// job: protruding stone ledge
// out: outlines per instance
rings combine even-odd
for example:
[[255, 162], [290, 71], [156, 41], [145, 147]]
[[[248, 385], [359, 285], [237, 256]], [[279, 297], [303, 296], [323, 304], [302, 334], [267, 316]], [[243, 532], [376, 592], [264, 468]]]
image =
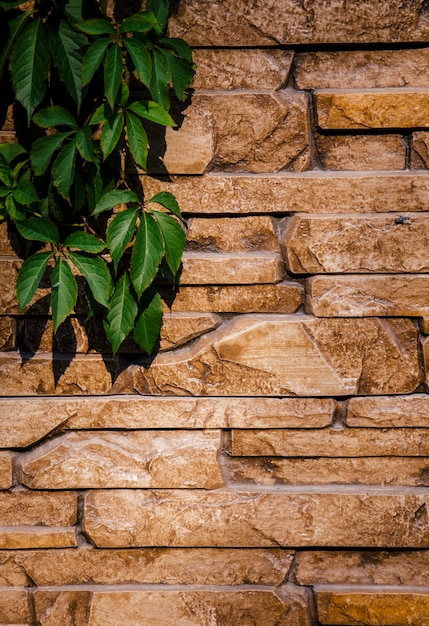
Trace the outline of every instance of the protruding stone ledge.
[[348, 404], [346, 421], [348, 426], [355, 427], [374, 427], [378, 428], [401, 427], [429, 427], [429, 395], [425, 394], [412, 394], [414, 395], [387, 397], [372, 397], [352, 398]]
[[33, 549], [42, 548], [58, 548], [77, 547], [77, 542], [74, 528], [61, 528], [40, 526], [24, 527], [0, 527], [0, 549], [25, 549], [29, 548]]
[[280, 254], [265, 252], [233, 253], [185, 252], [183, 256], [183, 268], [180, 279], [182, 285], [214, 285], [233, 284], [231, 285], [274, 283], [281, 281], [284, 273], [283, 262]]
[[244, 217], [224, 217], [192, 218], [188, 223], [187, 241], [186, 245], [187, 251], [208, 252], [247, 252], [256, 253], [264, 251], [276, 252], [280, 250], [277, 234], [275, 230], [275, 224], [273, 219], [267, 216], [248, 216]]
[[400, 170], [405, 168], [406, 156], [406, 147], [401, 135], [325, 135], [317, 134], [315, 137], [318, 155], [320, 159], [322, 167], [330, 171], [353, 170], [363, 171], [378, 170]]

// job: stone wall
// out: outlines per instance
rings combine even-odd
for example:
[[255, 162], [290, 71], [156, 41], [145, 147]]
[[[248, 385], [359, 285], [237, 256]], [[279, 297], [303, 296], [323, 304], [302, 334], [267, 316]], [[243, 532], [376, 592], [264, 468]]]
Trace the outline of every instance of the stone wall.
[[181, 0], [171, 23], [171, 35], [185, 37], [194, 48], [198, 67], [192, 100], [182, 112], [182, 127], [152, 140], [151, 175], [142, 177], [149, 193], [166, 189], [174, 191], [188, 219], [189, 234], [179, 293], [165, 292], [165, 317], [158, 355], [145, 360], [130, 343], [116, 360], [109, 355], [101, 333], [78, 314], [53, 337], [43, 289], [25, 316], [19, 316], [13, 288], [19, 261], [3, 227], [0, 236], [0, 394], [0, 624], [42, 626], [236, 626], [313, 625], [425, 626], [429, 625], [429, 397], [426, 390], [429, 365], [429, 51], [429, 4], [423, 0], [299, 1]]

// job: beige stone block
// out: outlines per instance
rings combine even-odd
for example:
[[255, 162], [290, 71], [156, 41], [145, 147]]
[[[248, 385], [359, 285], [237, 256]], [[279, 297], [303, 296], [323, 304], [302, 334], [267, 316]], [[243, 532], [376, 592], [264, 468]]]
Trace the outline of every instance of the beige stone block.
[[387, 624], [395, 624], [395, 626], [429, 626], [429, 595], [426, 591], [397, 589], [393, 590], [366, 589], [366, 590], [317, 588], [316, 593], [317, 612], [319, 620], [322, 624], [339, 626], [344, 625], [348, 626], [364, 624], [370, 626], [383, 626]]
[[411, 161], [412, 167], [419, 169], [422, 168], [429, 169], [429, 133], [423, 131], [412, 133], [412, 142]]
[[399, 272], [424, 273], [429, 271], [429, 259], [427, 253], [429, 242], [429, 216], [408, 213], [402, 218], [397, 215], [388, 214], [357, 216], [344, 215], [336, 217], [296, 215], [289, 222], [283, 240], [283, 249], [290, 271], [297, 274], [320, 273], [395, 273]]
[[409, 49], [376, 50], [328, 51], [306, 52], [297, 55], [294, 77], [297, 89], [342, 89], [346, 84], [348, 88], [366, 89], [371, 88], [414, 87], [429, 87], [427, 69], [429, 62], [429, 48], [415, 48]]
[[429, 551], [425, 550], [417, 551], [345, 551], [310, 551], [300, 552], [297, 560], [294, 579], [300, 585], [328, 584], [367, 585], [396, 585], [425, 586], [429, 585]]
[[0, 316], [0, 351], [6, 351], [15, 349], [16, 324], [14, 319], [8, 316]]
[[181, 284], [185, 285], [226, 284], [240, 284], [273, 283], [279, 282], [283, 277], [283, 262], [280, 254], [268, 252], [228, 253], [194, 252], [185, 252], [183, 256], [183, 267], [180, 278]]
[[423, 350], [423, 358], [425, 373], [425, 382], [427, 383], [429, 380], [429, 337], [426, 337], [421, 340], [421, 342]]
[[376, 89], [364, 91], [343, 89], [334, 92], [329, 90], [318, 90], [315, 94], [318, 125], [325, 129], [374, 129], [429, 127], [429, 90], [425, 88], [403, 89]]
[[15, 124], [14, 117], [15, 113], [13, 104], [10, 103], [10, 97], [7, 96], [6, 102], [3, 102], [0, 112], [0, 123], [2, 131], [13, 132], [15, 129]]
[[222, 428], [274, 427], [321, 428], [331, 423], [336, 404], [332, 399], [302, 398], [191, 398], [187, 397], [159, 398], [119, 395], [104, 397], [70, 397], [66, 398], [34, 397], [30, 399], [8, 398], [0, 399], [0, 440], [6, 447], [26, 447], [36, 442], [54, 429], [142, 429], [159, 428], [163, 429]]
[[9, 489], [12, 485], [12, 455], [7, 452], [0, 452], [0, 489]]
[[0, 310], [3, 315], [9, 315], [18, 313], [18, 307], [16, 297], [16, 280], [19, 268], [21, 264], [18, 259], [8, 258], [0, 258], [0, 273], [2, 284], [2, 288], [0, 292]]
[[206, 47], [213, 46], [259, 46], [328, 43], [360, 43], [425, 41], [424, 36], [426, 23], [420, 0], [412, 0], [405, 4], [399, 0], [380, 0], [375, 4], [370, 0], [360, 0], [358, 5], [354, 3], [345, 3], [340, 0], [334, 0], [328, 3], [311, 2], [303, 4], [289, 0], [279, 3], [274, 0], [266, 0], [261, 10], [261, 2], [245, 3], [235, 0], [224, 0], [212, 5], [208, 5], [200, 0], [185, 0], [169, 22], [169, 31], [172, 36], [185, 38], [190, 45]]
[[89, 626], [91, 603], [93, 595], [90, 591], [80, 590], [72, 590], [68, 591], [60, 590], [52, 590], [48, 591], [42, 590], [36, 590], [33, 595], [36, 617], [41, 626], [57, 626], [61, 624], [63, 626]]
[[134, 584], [203, 585], [222, 585], [227, 586], [249, 584], [278, 586], [283, 582], [291, 566], [294, 552], [277, 548], [267, 549], [187, 548], [182, 549], [154, 548], [123, 550], [106, 550], [81, 548], [73, 549], [5, 551], [0, 553], [0, 580], [7, 585], [26, 585], [31, 579], [37, 586], [94, 584], [101, 585]]
[[187, 250], [214, 252], [246, 252], [275, 251], [279, 250], [279, 243], [272, 218], [265, 216], [247, 216], [249, 217], [223, 218], [194, 218], [189, 221], [187, 236]]
[[9, 143], [17, 143], [16, 134], [14, 131], [0, 131], [0, 144]]
[[117, 432], [79, 432], [66, 434], [42, 445], [22, 456], [23, 483], [33, 489], [56, 489], [162, 487], [178, 488], [182, 487], [216, 489], [224, 484], [217, 458], [220, 446], [220, 431], [195, 431], [136, 431], [127, 433]]
[[405, 168], [406, 152], [406, 146], [400, 135], [316, 135], [316, 145], [319, 158], [323, 167], [330, 170], [355, 170], [359, 171], [370, 170], [400, 170]]
[[383, 396], [377, 397], [372, 397], [352, 398], [348, 404], [346, 421], [348, 426], [355, 427], [374, 427], [378, 428], [401, 427], [429, 427], [429, 396], [426, 394], [413, 394], [415, 395], [388, 397]]
[[348, 276], [318, 276], [312, 277], [306, 281], [307, 291], [306, 308], [308, 312], [321, 317], [355, 317], [378, 316], [404, 316], [413, 317], [429, 314], [429, 275], [400, 274], [396, 275], [364, 275], [360, 274]]
[[274, 284], [244, 285], [217, 285], [180, 287], [172, 302], [168, 292], [164, 293], [166, 302], [164, 306], [165, 310], [170, 310], [174, 312], [185, 311], [212, 311], [218, 313], [267, 313], [271, 312], [284, 313], [293, 313], [303, 304], [303, 288], [300, 283], [291, 281]]
[[74, 529], [70, 528], [60, 528], [40, 526], [26, 527], [12, 527], [0, 527], [0, 549], [17, 549], [58, 548], [77, 547], [77, 542]]
[[4, 255], [6, 256], [10, 255], [12, 256], [16, 254], [14, 247], [16, 246], [16, 242], [14, 238], [10, 233], [6, 222], [2, 222], [0, 225], [0, 255]]
[[274, 456], [297, 457], [319, 457], [410, 456], [429, 456], [429, 429], [423, 428], [406, 429], [396, 428], [389, 429], [361, 428], [347, 428], [340, 430], [327, 428], [313, 431], [289, 430], [238, 430], [232, 432], [232, 456]]
[[424, 458], [398, 457], [383, 456], [383, 458], [377, 457], [359, 458], [281, 458], [269, 457], [241, 458], [237, 457], [228, 459], [227, 464], [224, 468], [227, 472], [228, 480], [238, 484], [275, 485], [283, 484], [294, 485], [320, 485], [343, 484], [380, 485], [429, 486], [429, 461]]
[[17, 623], [22, 624], [32, 624], [32, 617], [30, 611], [28, 593], [25, 589], [2, 589], [0, 592], [0, 620], [4, 625]]
[[326, 492], [313, 488], [290, 492], [279, 490], [262, 492], [258, 489], [253, 491], [149, 490], [107, 490], [90, 491], [86, 498], [85, 513], [85, 530], [97, 546], [104, 548], [142, 546], [199, 547], [269, 547], [290, 546], [410, 548], [427, 548], [429, 544], [429, 526], [427, 520], [428, 495], [423, 491], [396, 493], [382, 488], [369, 490], [349, 487], [347, 492], [339, 488]]
[[149, 370], [133, 364], [115, 384], [115, 390], [119, 393], [197, 395], [229, 395], [324, 396], [407, 393], [415, 390], [421, 380], [416, 341], [417, 332], [410, 320], [348, 319], [321, 319], [304, 316], [242, 316], [208, 336], [201, 338], [190, 348], [182, 350], [180, 355], [168, 354], [157, 356]]
[[255, 176], [241, 174], [229, 175], [215, 173], [201, 177], [173, 177], [171, 182], [143, 176], [142, 181], [149, 195], [161, 191], [169, 191], [175, 194], [184, 213], [191, 214], [228, 214], [304, 212], [317, 214], [403, 212], [405, 206], [407, 211], [418, 211], [427, 210], [429, 199], [429, 174], [424, 171], [386, 173], [309, 171], [298, 174], [284, 172], [276, 174]]
[[248, 89], [260, 89], [262, 85], [265, 90], [278, 90], [286, 84], [294, 55], [292, 51], [263, 49], [209, 49], [193, 49], [193, 59], [196, 65], [196, 73], [192, 87], [196, 90], [225, 90]]
[[62, 493], [49, 493], [25, 491], [2, 492], [0, 494], [0, 526], [7, 527], [20, 527], [27, 526], [58, 527], [73, 526], [77, 520], [77, 498], [76, 494], [64, 492]]

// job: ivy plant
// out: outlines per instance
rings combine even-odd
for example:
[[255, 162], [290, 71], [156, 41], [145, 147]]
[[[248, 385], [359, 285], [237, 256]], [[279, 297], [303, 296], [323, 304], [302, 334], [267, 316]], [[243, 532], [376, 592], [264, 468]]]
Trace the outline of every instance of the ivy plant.
[[184, 101], [195, 71], [190, 48], [183, 40], [165, 36], [170, 0], [148, 0], [145, 9], [117, 21], [108, 0], [35, 0], [29, 9], [19, 0], [0, 0], [0, 38], [4, 44], [0, 54], [0, 75], [4, 90], [13, 94], [16, 117], [23, 120], [18, 135], [19, 143], [0, 144], [0, 219], [5, 220], [23, 242], [24, 260], [17, 279], [17, 297], [21, 310], [28, 306], [42, 280], [50, 282], [53, 324], [55, 333], [75, 309], [81, 281], [85, 287], [82, 294], [89, 316], [100, 315], [114, 354], [129, 335], [150, 355], [157, 340], [162, 322], [162, 302], [157, 288], [160, 280], [176, 281], [185, 243], [184, 225], [177, 201], [171, 193], [161, 192], [146, 200], [135, 171], [146, 170], [149, 147], [147, 125], [176, 126], [170, 112], [172, 96]]

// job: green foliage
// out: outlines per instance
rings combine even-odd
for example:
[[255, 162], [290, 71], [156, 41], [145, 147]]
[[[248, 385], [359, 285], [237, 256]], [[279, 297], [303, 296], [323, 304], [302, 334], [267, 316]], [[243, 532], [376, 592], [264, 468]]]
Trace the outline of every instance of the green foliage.
[[[35, 0], [33, 10], [22, 10], [21, 2], [2, 0], [0, 4], [0, 79], [14, 95], [15, 105], [26, 117], [27, 127], [22, 129], [21, 143], [0, 144], [0, 220], [5, 220], [24, 242], [24, 261], [17, 280], [17, 296], [21, 311], [31, 302], [42, 280], [51, 287], [51, 305], [55, 332], [73, 311], [79, 294], [86, 298], [89, 314], [100, 314], [114, 354], [128, 336], [132, 336], [145, 352], [151, 353], [157, 341], [162, 322], [162, 304], [157, 288], [159, 276], [177, 280], [185, 239], [180, 209], [172, 193], [162, 192], [145, 201], [144, 196], [131, 190], [128, 172], [146, 168], [149, 146], [146, 125], [176, 126], [169, 112], [172, 96], [184, 101], [194, 73], [191, 51], [183, 40], [165, 36], [169, 10], [169, 0], [149, 0], [145, 9], [117, 23], [106, 14], [107, 1], [103, 0]], [[130, 95], [130, 79], [139, 82], [140, 99]], [[83, 279], [85, 290], [78, 288]]]

